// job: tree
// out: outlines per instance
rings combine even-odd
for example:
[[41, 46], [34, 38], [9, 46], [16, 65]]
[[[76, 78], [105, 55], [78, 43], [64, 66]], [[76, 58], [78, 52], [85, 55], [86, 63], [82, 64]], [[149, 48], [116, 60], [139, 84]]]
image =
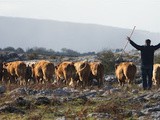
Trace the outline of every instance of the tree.
[[16, 52], [19, 53], [24, 53], [24, 50], [23, 49], [19, 47], [19, 48], [16, 49]]
[[61, 51], [62, 51], [64, 55], [71, 56], [79, 56], [81, 54], [76, 51], [70, 49], [64, 48], [62, 48]]
[[51, 55], [55, 54], [55, 51], [51, 49], [47, 50], [46, 48], [40, 47], [35, 47], [33, 48], [28, 48], [26, 51], [26, 53], [35, 53], [41, 55]]
[[16, 50], [14, 48], [9, 46], [9, 47], [4, 48], [3, 50], [5, 51], [14, 52]]
[[33, 48], [28, 48], [26, 51], [26, 53], [33, 53], [34, 52]]

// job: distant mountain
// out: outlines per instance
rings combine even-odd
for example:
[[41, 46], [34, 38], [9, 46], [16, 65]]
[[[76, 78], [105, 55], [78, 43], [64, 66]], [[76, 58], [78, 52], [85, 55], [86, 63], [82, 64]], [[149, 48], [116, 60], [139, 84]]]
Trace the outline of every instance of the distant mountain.
[[[0, 48], [4, 48], [10, 46], [16, 48], [20, 47], [24, 49], [35, 47], [43, 47], [48, 49], [52, 49], [56, 51], [60, 51], [62, 48], [66, 48], [74, 50], [83, 53], [81, 52], [86, 52], [93, 51], [97, 52], [107, 48], [107, 49], [111, 49], [122, 48], [124, 47], [127, 41], [126, 40], [126, 36], [129, 36], [132, 30], [132, 27], [131, 29], [127, 29], [115, 27], [98, 25], [94, 24], [83, 24], [79, 23], [63, 22], [51, 20], [46, 20], [32, 19], [22, 18], [4, 17], [0, 17]], [[139, 44], [144, 44], [144, 40], [149, 37], [152, 41], [153, 39], [153, 44], [157, 44], [159, 41], [158, 37], [159, 38], [160, 38], [159, 33], [153, 33], [148, 31], [136, 30], [133, 34], [132, 39]], [[128, 44], [127, 49], [132, 49], [134, 48], [129, 45]]]

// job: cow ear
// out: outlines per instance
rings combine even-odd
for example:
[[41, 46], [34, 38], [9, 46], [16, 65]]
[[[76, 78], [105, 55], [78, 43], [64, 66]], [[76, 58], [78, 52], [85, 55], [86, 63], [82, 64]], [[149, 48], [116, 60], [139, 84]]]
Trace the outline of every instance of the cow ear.
[[59, 67], [55, 66], [55, 70], [56, 69]]
[[31, 64], [31, 65], [33, 69], [35, 65], [33, 64]]
[[3, 65], [3, 67], [7, 67], [8, 65], [8, 64], [4, 62]]
[[119, 64], [115, 64], [115, 69], [117, 69], [118, 65]]

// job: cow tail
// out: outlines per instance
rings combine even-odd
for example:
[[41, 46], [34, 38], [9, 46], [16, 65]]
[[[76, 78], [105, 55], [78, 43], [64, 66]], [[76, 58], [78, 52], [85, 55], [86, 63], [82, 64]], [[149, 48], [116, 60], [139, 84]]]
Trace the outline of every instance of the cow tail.
[[78, 71], [76, 72], [78, 73], [85, 69], [87, 65], [87, 63], [85, 61], [84, 64], [85, 64], [83, 68], [82, 68]]

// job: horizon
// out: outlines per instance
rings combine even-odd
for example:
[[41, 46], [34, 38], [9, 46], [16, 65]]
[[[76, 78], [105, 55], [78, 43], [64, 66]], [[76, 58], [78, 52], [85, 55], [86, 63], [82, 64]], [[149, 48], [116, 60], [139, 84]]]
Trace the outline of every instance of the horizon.
[[[6, 47], [1, 48], [0, 46], [0, 51], [6, 51], [4, 49], [11, 47], [16, 51], [18, 48], [23, 48], [21, 49], [25, 52], [27, 52], [27, 50], [32, 49], [36, 50], [37, 49], [43, 49], [47, 51], [53, 50], [55, 52], [63, 52], [62, 48], [63, 49], [62, 47], [59, 51], [58, 49], [57, 51], [51, 48], [40, 47], [36, 46], [28, 48], [16, 47], [10, 46], [6, 46], [8, 47]], [[99, 51], [89, 51], [83, 52], [77, 51], [73, 49], [69, 48], [65, 48], [65, 49], [72, 50], [78, 53], [82, 54], [91, 52], [95, 52], [95, 54], [100, 53], [98, 52], [109, 51], [113, 51], [111, 52], [116, 53], [116, 50], [121, 50], [118, 52], [123, 52], [123, 48], [111, 48], [113, 49], [109, 48], [106, 48]], [[137, 50], [133, 48], [134, 49], [126, 50], [125, 49], [125, 53], [133, 51], [139, 51]]]

